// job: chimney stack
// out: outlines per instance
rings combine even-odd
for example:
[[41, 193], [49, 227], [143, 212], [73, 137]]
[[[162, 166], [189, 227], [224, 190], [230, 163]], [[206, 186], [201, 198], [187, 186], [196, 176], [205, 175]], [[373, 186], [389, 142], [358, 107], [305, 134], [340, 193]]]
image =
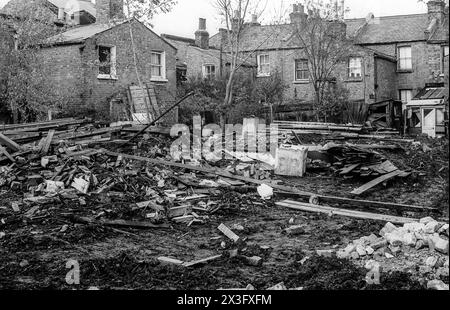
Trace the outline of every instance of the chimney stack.
[[435, 19], [441, 22], [443, 21], [445, 17], [445, 13], [446, 5], [444, 1], [440, 0], [431, 0], [427, 2], [428, 10], [428, 18], [430, 22], [434, 19]]
[[203, 49], [208, 49], [209, 47], [209, 34], [206, 29], [206, 19], [202, 18], [199, 18], [199, 28], [195, 33], [195, 45]]
[[294, 4], [293, 7], [293, 11], [290, 15], [291, 24], [303, 25], [306, 21], [308, 16], [304, 11], [305, 10], [304, 5], [300, 4]]
[[237, 10], [234, 11], [234, 16], [231, 21], [232, 25], [232, 29], [230, 29], [234, 32], [237, 32], [239, 27], [241, 24], [242, 23], [240, 14], [241, 13]]
[[123, 7], [124, 5], [123, 0], [96, 0], [96, 23], [105, 24], [113, 20], [119, 20], [125, 18]]

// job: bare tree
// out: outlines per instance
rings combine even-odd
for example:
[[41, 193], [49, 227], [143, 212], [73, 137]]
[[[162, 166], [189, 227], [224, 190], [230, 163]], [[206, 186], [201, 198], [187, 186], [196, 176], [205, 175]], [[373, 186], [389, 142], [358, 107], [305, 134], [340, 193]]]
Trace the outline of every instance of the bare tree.
[[[315, 97], [314, 103], [317, 113], [325, 97], [325, 93], [330, 83], [336, 83], [335, 71], [339, 65], [343, 63], [351, 53], [353, 45], [351, 39], [347, 38], [346, 31], [346, 26], [343, 20], [345, 9], [335, 0], [327, 0], [323, 1], [315, 0], [308, 0], [305, 5], [308, 10], [308, 18], [300, 21], [294, 25], [294, 34], [293, 38], [297, 40], [302, 53], [308, 61], [308, 65], [309, 77], [313, 86]], [[319, 112], [316, 116], [319, 117]]]

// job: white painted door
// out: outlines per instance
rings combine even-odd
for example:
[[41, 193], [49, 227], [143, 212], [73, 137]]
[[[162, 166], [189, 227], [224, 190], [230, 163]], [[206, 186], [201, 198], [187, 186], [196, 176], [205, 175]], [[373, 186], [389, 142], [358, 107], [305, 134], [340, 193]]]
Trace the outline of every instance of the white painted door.
[[436, 110], [434, 109], [429, 109], [426, 108], [422, 109], [422, 133], [426, 134], [431, 137], [435, 138], [436, 136]]

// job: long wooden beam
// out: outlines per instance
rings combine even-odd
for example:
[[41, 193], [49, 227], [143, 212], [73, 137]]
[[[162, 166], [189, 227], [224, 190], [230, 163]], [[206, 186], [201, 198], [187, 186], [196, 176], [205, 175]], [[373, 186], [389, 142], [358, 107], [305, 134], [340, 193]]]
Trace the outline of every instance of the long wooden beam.
[[277, 202], [276, 205], [296, 210], [303, 211], [321, 213], [332, 215], [337, 215], [355, 218], [375, 220], [384, 221], [393, 223], [402, 224], [414, 222], [418, 222], [418, 219], [407, 218], [373, 213], [350, 210], [316, 205], [287, 200], [281, 202]]

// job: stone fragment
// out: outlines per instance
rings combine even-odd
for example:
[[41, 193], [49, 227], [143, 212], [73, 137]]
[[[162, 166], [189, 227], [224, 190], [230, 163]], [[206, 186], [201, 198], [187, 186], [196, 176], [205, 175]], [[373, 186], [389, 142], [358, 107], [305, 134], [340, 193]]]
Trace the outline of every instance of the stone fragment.
[[303, 225], [294, 225], [296, 226], [291, 226], [285, 229], [285, 231], [287, 234], [288, 235], [293, 236], [301, 234], [304, 234], [305, 232]]
[[424, 217], [426, 218], [421, 218], [419, 221], [419, 223], [423, 223], [422, 224], [426, 225], [430, 222], [435, 221], [432, 217]]
[[371, 246], [367, 246], [365, 249], [365, 251], [366, 251], [368, 255], [372, 255], [374, 252], [375, 251]]
[[273, 286], [268, 288], [267, 290], [287, 290], [287, 288], [283, 282], [279, 283]]
[[414, 247], [416, 245], [417, 239], [414, 233], [405, 233], [403, 237], [404, 244], [409, 246]]
[[388, 241], [386, 239], [382, 239], [382, 240], [376, 242], [370, 245], [374, 250], [378, 250], [380, 248], [384, 247], [388, 245]]
[[254, 256], [250, 257], [245, 257], [246, 263], [252, 266], [261, 266], [262, 264], [262, 258], [258, 256]]
[[431, 256], [427, 258], [425, 262], [426, 266], [428, 266], [432, 268], [434, 268], [436, 265], [438, 261], [438, 258], [433, 256]]
[[439, 280], [432, 280], [427, 283], [427, 289], [432, 290], [449, 290], [449, 285], [445, 284], [443, 281]]
[[360, 255], [359, 257], [359, 254], [355, 251], [351, 253], [351, 258], [357, 260], [355, 259], [359, 259]]
[[449, 252], [449, 241], [441, 238], [440, 236], [436, 234], [428, 240], [432, 244], [429, 244], [431, 249], [432, 246], [435, 250], [444, 254], [448, 254]]
[[405, 223], [403, 227], [409, 232], [420, 232], [424, 230], [425, 228], [425, 224], [421, 223], [413, 222], [409, 223]]
[[393, 224], [389, 222], [380, 230], [380, 236], [384, 237], [386, 233], [390, 233], [397, 229], [397, 227]]
[[359, 256], [363, 256], [367, 255], [367, 253], [364, 247], [365, 246], [359, 245], [357, 245], [356, 248], [356, 252], [357, 252]]
[[390, 259], [395, 257], [391, 254], [386, 252], [385, 254], [386, 258]]
[[415, 249], [418, 250], [419, 250], [427, 246], [427, 243], [423, 240], [419, 240], [416, 242]]
[[440, 224], [436, 221], [431, 221], [425, 225], [425, 227], [424, 232], [428, 234], [433, 234], [438, 231], [439, 227], [440, 229]]
[[334, 251], [335, 250], [317, 250], [316, 252], [318, 256], [329, 257], [333, 257]]

